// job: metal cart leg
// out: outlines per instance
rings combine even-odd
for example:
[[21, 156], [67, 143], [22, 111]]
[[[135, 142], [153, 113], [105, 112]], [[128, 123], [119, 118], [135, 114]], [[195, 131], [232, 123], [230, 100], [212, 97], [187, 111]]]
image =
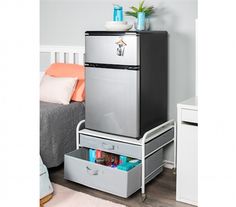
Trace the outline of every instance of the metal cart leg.
[[[145, 201], [147, 196], [146, 197], [145, 188], [145, 181], [144, 184], [142, 182], [141, 195], [141, 201], [144, 202]], [[143, 177], [143, 176], [142, 175], [142, 177]]]
[[[146, 198], [145, 187], [145, 174], [144, 177], [142, 173], [142, 182], [141, 195], [141, 201], [144, 202]], [[144, 169], [146, 168], [141, 167]]]
[[171, 120], [167, 122], [162, 124], [162, 125], [157, 126], [157, 127], [150, 130], [145, 133], [142, 139], [142, 185], [141, 189], [142, 193], [142, 202], [144, 202], [147, 197], [147, 196], [145, 192], [145, 177], [146, 179], [145, 170], [145, 159], [146, 161], [145, 146], [146, 140], [150, 135], [151, 134], [157, 130], [168, 124], [174, 125], [174, 140], [173, 138], [174, 144], [174, 172], [175, 174], [176, 164], [176, 122], [173, 121], [175, 120]]
[[145, 187], [145, 142], [146, 136], [144, 135], [142, 142], [142, 189], [141, 187], [142, 195], [142, 202], [144, 202], [146, 198]]
[[142, 202], [144, 202], [145, 201], [147, 197], [145, 193], [143, 194], [142, 195]]

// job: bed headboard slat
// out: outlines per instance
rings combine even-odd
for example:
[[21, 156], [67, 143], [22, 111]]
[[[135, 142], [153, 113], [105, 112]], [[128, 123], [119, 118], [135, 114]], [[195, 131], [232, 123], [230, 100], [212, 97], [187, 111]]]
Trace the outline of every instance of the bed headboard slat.
[[55, 63], [56, 61], [56, 53], [54, 52], [50, 52], [50, 63]]
[[83, 64], [84, 62], [84, 54], [78, 54], [79, 58], [78, 62], [79, 60], [79, 64]]
[[40, 53], [50, 53], [50, 63], [68, 63], [84, 65], [84, 58], [85, 48], [82, 46], [61, 46], [45, 45], [41, 45], [40, 48]]
[[65, 53], [63, 52], [59, 52], [57, 55], [59, 56], [57, 62], [63, 63], [67, 62], [65, 60]]
[[70, 52], [69, 54], [68, 52], [68, 63], [73, 64], [74, 64], [74, 60], [75, 58], [74, 53]]

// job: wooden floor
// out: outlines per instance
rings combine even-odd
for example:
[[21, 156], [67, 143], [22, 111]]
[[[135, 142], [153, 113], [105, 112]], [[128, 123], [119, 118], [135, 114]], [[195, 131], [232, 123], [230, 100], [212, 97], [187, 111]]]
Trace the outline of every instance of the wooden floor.
[[176, 180], [172, 170], [164, 168], [164, 171], [154, 179], [146, 185], [146, 190], [147, 198], [144, 203], [141, 200], [141, 189], [132, 195], [128, 198], [122, 198], [106, 193], [93, 189], [87, 187], [79, 184], [68, 181], [63, 178], [64, 176], [63, 166], [60, 167], [49, 169], [50, 178], [52, 182], [59, 184], [74, 190], [86, 193], [93, 196], [112, 201], [113, 202], [123, 204], [127, 206], [134, 207], [173, 207], [190, 207], [192, 206], [180, 202], [176, 202], [175, 197]]

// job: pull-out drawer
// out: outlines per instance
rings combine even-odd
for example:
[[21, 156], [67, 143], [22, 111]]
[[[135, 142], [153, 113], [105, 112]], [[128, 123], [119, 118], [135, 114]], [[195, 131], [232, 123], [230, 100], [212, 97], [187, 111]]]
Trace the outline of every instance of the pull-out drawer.
[[181, 112], [181, 121], [193, 123], [198, 123], [198, 119], [197, 112], [196, 110], [186, 109], [182, 109]]
[[174, 137], [174, 128], [171, 128], [171, 129], [158, 136], [159, 137], [152, 139], [149, 143], [148, 141], [145, 145], [145, 153], [146, 155], [153, 151], [154, 150], [171, 141]]
[[156, 152], [148, 157], [145, 161], [145, 176], [146, 178], [145, 183], [149, 182], [149, 181], [163, 171], [163, 150], [162, 148]]
[[64, 177], [69, 180], [97, 189], [126, 198], [141, 188], [141, 163], [132, 169], [128, 171], [124, 171], [117, 169], [94, 163], [88, 161], [88, 149], [84, 148], [79, 148], [81, 149], [76, 150], [65, 155], [64, 170]]
[[[80, 134], [80, 145], [84, 147], [96, 149], [116, 154], [123, 155], [141, 160], [142, 158], [142, 150], [141, 145], [139, 145], [127, 143], [120, 141], [109, 140], [105, 138], [100, 138], [100, 137], [83, 134]], [[174, 137], [174, 128], [171, 128], [171, 129], [161, 134], [157, 137], [153, 139], [149, 142], [145, 144], [145, 155], [147, 155], [150, 153], [154, 150], [171, 141]]]
[[139, 145], [131, 144], [120, 142], [114, 141], [96, 137], [91, 136], [82, 134], [80, 134], [80, 144], [85, 147], [96, 149], [116, 154], [123, 155], [134, 158], [139, 159], [143, 158], [142, 157], [141, 150], [141, 146]]

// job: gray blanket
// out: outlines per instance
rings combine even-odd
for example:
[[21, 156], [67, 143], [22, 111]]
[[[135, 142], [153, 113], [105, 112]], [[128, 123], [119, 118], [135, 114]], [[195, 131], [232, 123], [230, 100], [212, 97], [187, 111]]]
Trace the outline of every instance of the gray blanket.
[[44, 163], [48, 168], [57, 166], [63, 163], [65, 153], [69, 152], [74, 150], [76, 146], [76, 127], [79, 122], [85, 118], [85, 108], [84, 103], [77, 102], [73, 102], [68, 105], [55, 104], [53, 103], [40, 102], [40, 154], [42, 159]]

